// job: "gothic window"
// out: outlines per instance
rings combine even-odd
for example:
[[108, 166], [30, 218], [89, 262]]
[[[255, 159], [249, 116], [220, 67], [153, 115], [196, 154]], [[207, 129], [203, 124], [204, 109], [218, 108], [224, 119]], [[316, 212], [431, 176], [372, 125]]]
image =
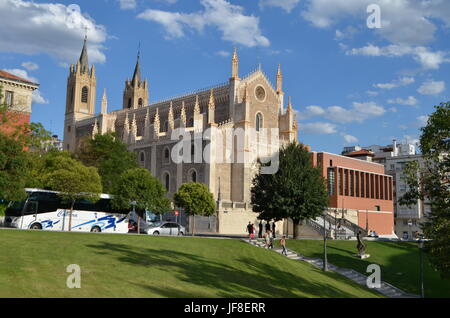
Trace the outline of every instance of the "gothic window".
[[258, 133], [261, 129], [263, 124], [262, 114], [260, 113], [259, 112], [256, 116], [256, 123], [255, 128], [256, 126], [256, 130]]
[[140, 152], [140, 162], [142, 166], [145, 164], [145, 154], [142, 150], [142, 152]]
[[143, 105], [143, 99], [141, 98], [139, 98], [138, 103], [139, 108], [141, 108]]
[[188, 122], [188, 126], [187, 124], [188, 127], [193, 127], [194, 125], [194, 119], [191, 117]]
[[165, 172], [163, 176], [164, 180], [164, 184], [167, 191], [170, 192], [170, 176], [168, 172]]
[[168, 147], [166, 147], [165, 149], [164, 147], [163, 154], [164, 162], [167, 163], [171, 162], [170, 161], [170, 151]]
[[88, 101], [88, 88], [89, 87], [85, 86], [82, 88], [81, 101], [83, 103], [87, 103]]
[[165, 121], [164, 124], [163, 128], [164, 126], [163, 130], [164, 128], [164, 132], [168, 132], [168, 129], [169, 125], [168, 121]]
[[130, 109], [132, 105], [131, 104], [132, 102], [130, 97], [128, 100], [128, 108]]

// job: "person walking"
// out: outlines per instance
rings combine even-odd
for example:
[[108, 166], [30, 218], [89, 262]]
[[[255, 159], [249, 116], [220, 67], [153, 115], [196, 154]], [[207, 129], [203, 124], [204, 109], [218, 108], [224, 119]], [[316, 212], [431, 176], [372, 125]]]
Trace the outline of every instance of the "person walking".
[[287, 256], [286, 241], [286, 237], [287, 236], [283, 235], [280, 241], [280, 242], [282, 249], [282, 255], [283, 255]]
[[252, 222], [251, 228], [251, 232], [250, 237], [252, 240], [254, 239], [256, 230], [254, 225]]
[[269, 248], [270, 246], [270, 229], [268, 232], [267, 230], [264, 236], [265, 242], [265, 248]]
[[249, 225], [248, 223], [246, 231], [248, 232], [249, 240], [250, 241], [252, 237], [253, 230], [253, 226], [251, 222], [249, 220]]
[[276, 238], [276, 234], [275, 229], [276, 227], [275, 220], [272, 225], [272, 232], [273, 238]]
[[260, 219], [259, 226], [258, 238], [263, 238], [263, 233], [262, 235], [263, 229], [263, 225], [261, 220]]
[[274, 239], [273, 234], [269, 229], [269, 248], [273, 249], [273, 243]]

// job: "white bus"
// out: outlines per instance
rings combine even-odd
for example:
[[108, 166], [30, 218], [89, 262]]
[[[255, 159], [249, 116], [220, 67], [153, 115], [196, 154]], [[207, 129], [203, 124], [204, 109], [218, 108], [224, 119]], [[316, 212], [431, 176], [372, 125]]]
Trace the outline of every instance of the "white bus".
[[[50, 230], [51, 231], [69, 231], [69, 222], [70, 204], [61, 199], [58, 192], [38, 189], [25, 189], [27, 193], [26, 200], [19, 202], [11, 202], [8, 206], [5, 212], [5, 226], [22, 229]], [[104, 194], [100, 194], [100, 200], [94, 203], [87, 200], [76, 200], [72, 214], [71, 231], [91, 232], [128, 233], [128, 215], [129, 211], [113, 209], [111, 205], [111, 196]]]

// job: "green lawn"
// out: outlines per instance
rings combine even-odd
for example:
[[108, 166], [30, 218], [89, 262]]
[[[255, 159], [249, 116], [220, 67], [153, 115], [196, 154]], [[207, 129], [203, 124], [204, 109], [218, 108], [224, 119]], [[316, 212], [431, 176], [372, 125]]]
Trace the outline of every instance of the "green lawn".
[[[255, 247], [237, 240], [182, 237], [162, 237], [127, 235], [80, 233], [61, 233], [34, 231], [0, 230], [1, 249], [0, 256], [0, 297], [381, 297], [381, 295], [358, 285], [335, 273], [324, 273], [308, 264], [288, 259], [274, 252]], [[66, 267], [70, 264], [78, 264], [81, 268], [81, 289], [70, 289], [66, 287]]]
[[[417, 243], [399, 242], [387, 242], [365, 241], [367, 247], [366, 252], [371, 255], [370, 258], [362, 260], [353, 256], [357, 251], [356, 247], [357, 241], [332, 241], [327, 241], [327, 253], [329, 262], [337, 266], [347, 268], [351, 268], [359, 272], [369, 275], [366, 271], [368, 264], [378, 264], [381, 268], [381, 279], [408, 292], [416, 294], [420, 294], [419, 287], [419, 277], [420, 269], [419, 264], [420, 257]], [[424, 257], [424, 284], [426, 297], [450, 297], [450, 281], [441, 279], [438, 272], [433, 269]], [[323, 258], [323, 240], [301, 240], [297, 241], [291, 240], [287, 240], [287, 247], [305, 256], [310, 257]]]

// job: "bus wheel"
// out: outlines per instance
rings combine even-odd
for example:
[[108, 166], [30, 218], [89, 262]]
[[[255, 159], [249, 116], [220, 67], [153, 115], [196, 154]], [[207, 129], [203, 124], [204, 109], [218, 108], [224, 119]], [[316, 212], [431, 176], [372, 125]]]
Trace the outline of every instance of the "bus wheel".
[[31, 225], [30, 229], [35, 230], [42, 230], [42, 226], [38, 223], [35, 223]]
[[154, 235], [158, 235], [161, 234], [157, 231], [156, 231], [152, 234]]
[[102, 231], [101, 230], [98, 226], [96, 226], [92, 228], [91, 231], [92, 232], [98, 233]]

